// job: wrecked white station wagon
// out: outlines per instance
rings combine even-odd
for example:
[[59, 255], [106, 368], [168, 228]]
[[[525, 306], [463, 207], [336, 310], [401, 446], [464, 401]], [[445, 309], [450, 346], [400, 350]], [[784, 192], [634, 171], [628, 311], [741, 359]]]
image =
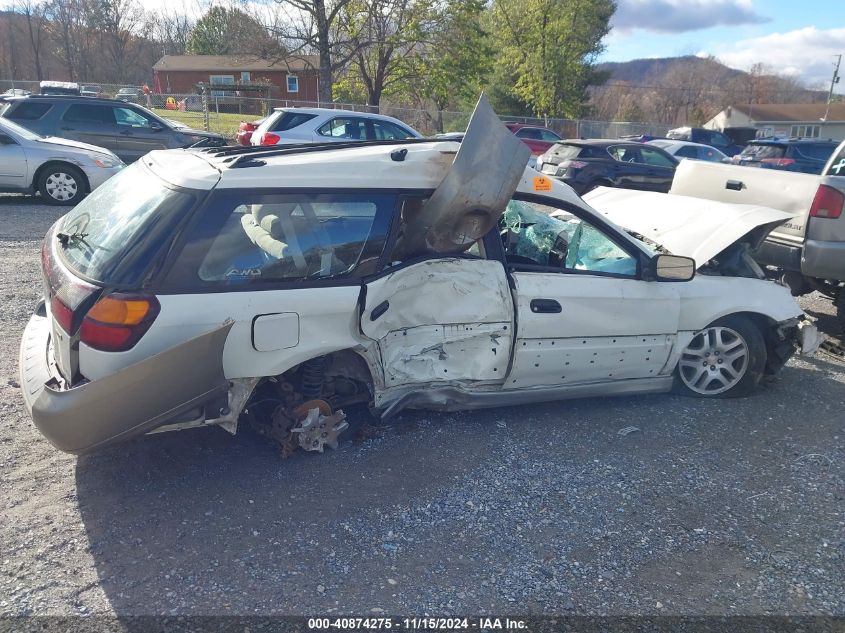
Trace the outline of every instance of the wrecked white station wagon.
[[[751, 229], [720, 243], [718, 235], [702, 236], [712, 255], [697, 269], [692, 259], [653, 248], [593, 210], [568, 187], [525, 167], [528, 149], [500, 123], [482, 97], [463, 143], [421, 140], [302, 146], [152, 152], [97, 190], [50, 229], [43, 246], [44, 299], [26, 329], [21, 346], [20, 368], [25, 399], [36, 426], [59, 449], [80, 454], [153, 431], [220, 425], [233, 432], [245, 417], [288, 449], [322, 450], [348, 428], [340, 407], [366, 402], [375, 414], [386, 418], [407, 407], [445, 410], [499, 406], [583, 396], [679, 391], [704, 398], [748, 394], [766, 373], [774, 373], [814, 331], [786, 289], [742, 269], [741, 241], [763, 239]], [[777, 220], [769, 215], [751, 228]]]

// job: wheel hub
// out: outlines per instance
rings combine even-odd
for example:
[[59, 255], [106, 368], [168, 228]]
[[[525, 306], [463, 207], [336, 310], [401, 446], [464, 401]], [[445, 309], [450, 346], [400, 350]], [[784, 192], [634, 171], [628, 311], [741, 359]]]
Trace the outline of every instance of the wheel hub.
[[679, 373], [682, 380], [689, 389], [702, 395], [714, 395], [728, 391], [741, 381], [747, 371], [749, 359], [749, 351], [747, 343], [736, 331], [725, 327], [713, 326], [697, 333], [682, 354], [679, 364]]

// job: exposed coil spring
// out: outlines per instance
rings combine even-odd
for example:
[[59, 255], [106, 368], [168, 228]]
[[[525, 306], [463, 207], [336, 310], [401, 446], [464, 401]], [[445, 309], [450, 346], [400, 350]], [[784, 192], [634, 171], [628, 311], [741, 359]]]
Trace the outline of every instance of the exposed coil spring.
[[312, 399], [320, 397], [323, 389], [325, 364], [325, 358], [320, 357], [310, 360], [303, 364], [301, 375], [301, 392], [304, 399]]

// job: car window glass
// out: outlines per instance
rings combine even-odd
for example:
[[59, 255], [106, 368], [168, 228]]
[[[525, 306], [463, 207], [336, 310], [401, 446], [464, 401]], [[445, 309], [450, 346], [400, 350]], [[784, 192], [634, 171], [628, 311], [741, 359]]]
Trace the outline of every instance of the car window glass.
[[541, 140], [541, 130], [534, 128], [521, 128], [516, 132], [516, 136], [520, 138], [535, 140]]
[[222, 194], [215, 203], [216, 228], [210, 228], [205, 224], [197, 228], [199, 233], [182, 255], [189, 260], [196, 257], [194, 282], [231, 285], [253, 282], [291, 280], [316, 280], [332, 278], [360, 277], [375, 272], [384, 245], [395, 198], [388, 194], [336, 194], [312, 193], [257, 195], [229, 191]]
[[669, 167], [674, 167], [673, 161], [659, 151], [655, 149], [644, 147], [640, 149], [641, 161], [646, 164], [654, 166]]
[[635, 277], [637, 273], [637, 260], [600, 230], [570, 213], [537, 203], [517, 200], [511, 200], [498, 224], [508, 264], [515, 266], [541, 267], [558, 272], [599, 272]]
[[37, 120], [44, 116], [51, 108], [51, 104], [42, 102], [28, 101], [23, 101], [6, 116], [14, 120]]
[[353, 140], [365, 140], [367, 139], [365, 122], [361, 119], [352, 117], [339, 117], [331, 120], [318, 129], [318, 133], [323, 136]]
[[374, 120], [372, 122], [374, 132], [376, 140], [388, 140], [412, 138], [413, 136], [409, 131], [388, 121]]
[[287, 111], [282, 113], [271, 126], [271, 131], [287, 131], [295, 128], [310, 120], [314, 119], [317, 115], [311, 114]]
[[631, 146], [612, 146], [607, 150], [615, 160], [622, 162], [633, 163], [641, 163], [642, 159], [640, 155], [640, 148]]
[[835, 149], [835, 145], [828, 145], [812, 143], [795, 145], [795, 154], [800, 157], [818, 161], [827, 161], [832, 153]]
[[760, 145], [749, 145], [744, 148], [741, 154], [741, 159], [753, 160], [757, 161], [765, 159], [777, 158], [781, 158], [785, 155], [786, 148], [778, 145], [769, 145], [764, 144]]
[[728, 147], [731, 143], [730, 139], [724, 135], [720, 133], [716, 132], [709, 132], [710, 139], [707, 143], [716, 147]]
[[561, 137], [553, 132], [552, 131], [543, 129], [539, 132], [541, 132], [541, 140], [552, 142], [556, 142], [561, 140]]
[[675, 157], [692, 158], [698, 158], [698, 148], [691, 146], [681, 146], [675, 153]]
[[114, 110], [116, 120], [118, 125], [127, 126], [135, 128], [148, 128], [152, 126], [153, 121], [135, 109], [123, 107], [116, 107]]
[[112, 124], [115, 122], [111, 107], [99, 105], [87, 104], [71, 104], [63, 116], [63, 120], [70, 122]]

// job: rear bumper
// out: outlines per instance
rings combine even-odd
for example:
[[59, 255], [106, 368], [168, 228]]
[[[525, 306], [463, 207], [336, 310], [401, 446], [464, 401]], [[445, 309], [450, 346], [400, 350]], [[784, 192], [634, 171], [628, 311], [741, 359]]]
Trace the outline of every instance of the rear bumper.
[[807, 276], [823, 279], [834, 280], [845, 280], [845, 242], [838, 242], [814, 240], [809, 239], [805, 241], [801, 263], [801, 271]]
[[162, 352], [101, 379], [69, 388], [61, 380], [51, 358], [49, 320], [41, 307], [26, 326], [20, 349], [20, 378], [26, 407], [39, 431], [55, 446], [65, 452], [83, 454], [148, 432], [179, 417], [191, 409], [226, 398], [228, 384], [223, 374], [222, 361], [223, 348], [231, 323]]

